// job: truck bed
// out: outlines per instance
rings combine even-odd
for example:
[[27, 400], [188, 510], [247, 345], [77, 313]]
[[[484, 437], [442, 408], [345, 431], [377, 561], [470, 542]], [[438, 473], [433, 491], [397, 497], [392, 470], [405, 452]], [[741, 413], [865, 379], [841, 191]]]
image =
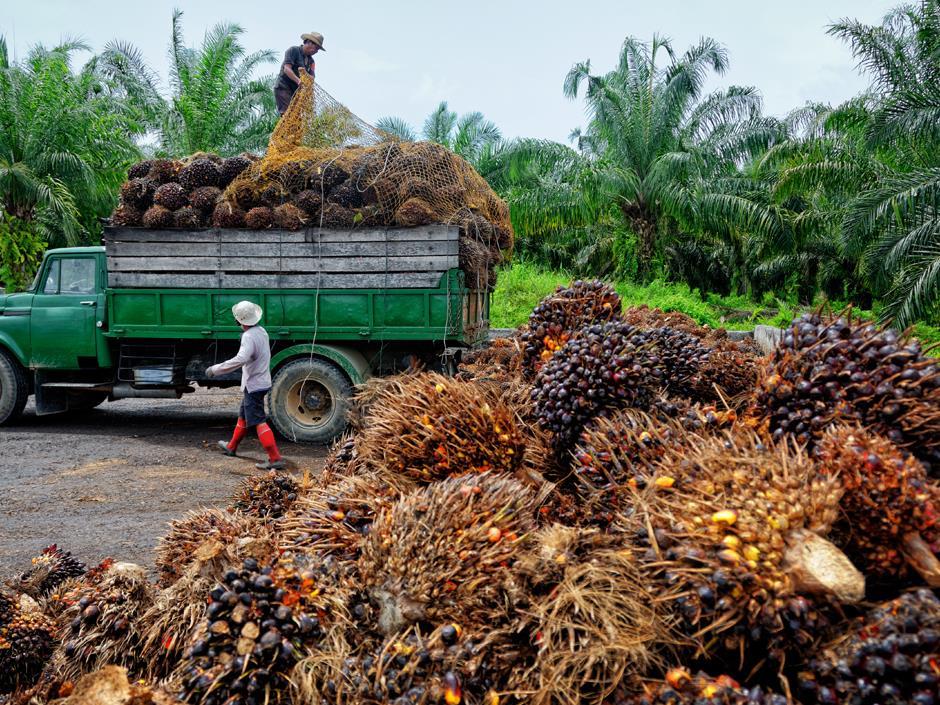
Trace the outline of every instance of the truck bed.
[[240, 333], [231, 316], [231, 305], [246, 298], [260, 304], [265, 312], [264, 324], [273, 340], [317, 339], [324, 341], [439, 341], [449, 344], [471, 345], [487, 337], [489, 292], [469, 289], [458, 266], [458, 228], [447, 226], [430, 226], [422, 228], [392, 229], [277, 231], [213, 230], [193, 231], [161, 231], [132, 228], [106, 228], [105, 237], [108, 273], [106, 337], [114, 338], [237, 338]]

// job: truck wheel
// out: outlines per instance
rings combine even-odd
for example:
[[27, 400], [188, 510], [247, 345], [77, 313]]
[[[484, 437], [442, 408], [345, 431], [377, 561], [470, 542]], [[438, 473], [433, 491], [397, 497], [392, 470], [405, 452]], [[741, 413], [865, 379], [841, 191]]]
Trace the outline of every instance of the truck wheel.
[[295, 441], [318, 443], [327, 443], [343, 432], [346, 426], [346, 414], [353, 391], [350, 381], [336, 365], [318, 358], [292, 360], [279, 369], [273, 380], [269, 403], [271, 419], [277, 431], [286, 438]]
[[25, 370], [6, 352], [0, 350], [0, 425], [16, 420], [22, 412], [26, 404], [29, 392], [29, 384]]

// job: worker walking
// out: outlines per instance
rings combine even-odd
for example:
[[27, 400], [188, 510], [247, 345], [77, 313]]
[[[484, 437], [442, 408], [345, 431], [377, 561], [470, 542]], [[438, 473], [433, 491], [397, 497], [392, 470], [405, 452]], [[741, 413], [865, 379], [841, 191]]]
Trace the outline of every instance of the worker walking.
[[323, 49], [323, 35], [314, 31], [301, 35], [302, 45], [290, 47], [285, 54], [274, 90], [274, 94], [279, 115], [283, 115], [286, 111], [294, 94], [301, 82], [301, 73], [305, 72], [311, 76], [315, 77], [315, 62], [312, 56]]
[[237, 423], [230, 442], [219, 441], [219, 445], [226, 455], [235, 456], [238, 446], [249, 428], [255, 427], [260, 443], [268, 454], [268, 461], [255, 464], [260, 469], [280, 469], [286, 466], [279, 452], [273, 431], [268, 424], [263, 401], [271, 388], [269, 337], [265, 329], [258, 324], [263, 314], [262, 308], [253, 302], [241, 301], [233, 306], [232, 311], [235, 319], [242, 327], [241, 343], [237, 355], [229, 360], [210, 367], [206, 371], [207, 377], [213, 378], [242, 368], [241, 388], [244, 393]]

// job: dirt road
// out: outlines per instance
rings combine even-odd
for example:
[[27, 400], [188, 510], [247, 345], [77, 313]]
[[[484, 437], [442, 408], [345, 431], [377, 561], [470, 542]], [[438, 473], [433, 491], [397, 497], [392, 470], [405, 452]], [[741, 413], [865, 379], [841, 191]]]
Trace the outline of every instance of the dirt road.
[[[217, 440], [229, 437], [239, 399], [237, 390], [200, 390], [177, 401], [127, 400], [104, 404], [93, 411], [65, 416], [36, 417], [30, 405], [21, 421], [0, 429], [0, 580], [28, 567], [30, 557], [55, 542], [91, 565], [108, 556], [152, 567], [154, 548], [168, 521], [204, 505], [223, 505], [244, 477], [256, 471], [254, 463], [267, 457], [254, 437], [242, 445], [243, 458], [226, 458], [215, 448]], [[293, 472], [318, 471], [328, 449], [279, 441]]]

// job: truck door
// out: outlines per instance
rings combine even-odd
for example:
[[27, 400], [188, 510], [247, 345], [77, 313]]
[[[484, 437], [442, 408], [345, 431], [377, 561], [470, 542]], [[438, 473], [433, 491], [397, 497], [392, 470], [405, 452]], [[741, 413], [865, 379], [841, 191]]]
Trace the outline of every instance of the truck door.
[[49, 258], [33, 300], [31, 322], [32, 356], [31, 366], [40, 369], [77, 369], [97, 367], [96, 325], [99, 287], [97, 279], [97, 261], [94, 255], [64, 255]]

